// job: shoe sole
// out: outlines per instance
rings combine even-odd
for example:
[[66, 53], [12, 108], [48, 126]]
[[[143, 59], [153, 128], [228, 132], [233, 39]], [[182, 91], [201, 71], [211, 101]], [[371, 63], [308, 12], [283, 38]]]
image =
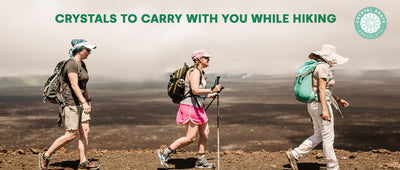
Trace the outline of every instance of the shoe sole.
[[101, 168], [99, 167], [95, 168], [78, 168], [78, 170], [97, 170]]
[[157, 150], [157, 154], [160, 160], [160, 163], [165, 170], [166, 168], [167, 170], [168, 166], [165, 161], [164, 161], [162, 157], [163, 157], [161, 153], [161, 150]]
[[201, 169], [204, 168], [211, 169], [215, 169], [215, 164], [213, 163], [212, 162], [211, 167], [197, 166], [196, 164], [195, 168]]
[[79, 168], [78, 166], [78, 170], [96, 170], [100, 169], [101, 166], [99, 164], [98, 167], [94, 168], [95, 167], [91, 168]]
[[291, 155], [290, 151], [286, 151], [286, 155], [289, 161], [290, 165], [293, 170], [298, 170], [297, 164], [296, 161]]

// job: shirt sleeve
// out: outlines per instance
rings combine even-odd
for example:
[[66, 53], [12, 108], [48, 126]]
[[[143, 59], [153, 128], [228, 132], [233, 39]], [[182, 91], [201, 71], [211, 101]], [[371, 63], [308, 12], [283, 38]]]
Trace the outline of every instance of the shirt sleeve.
[[78, 73], [78, 64], [75, 62], [70, 60], [70, 61], [67, 62], [65, 66], [65, 70], [67, 74], [72, 73], [70, 72], [77, 73]]
[[329, 66], [325, 64], [319, 64], [316, 66], [315, 73], [317, 78], [320, 79], [322, 78], [326, 79], [328, 78], [329, 70]]

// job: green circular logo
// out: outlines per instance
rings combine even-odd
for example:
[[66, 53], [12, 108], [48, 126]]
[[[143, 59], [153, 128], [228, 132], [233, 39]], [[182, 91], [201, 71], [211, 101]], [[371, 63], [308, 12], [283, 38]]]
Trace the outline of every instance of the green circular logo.
[[375, 39], [381, 36], [384, 32], [386, 28], [386, 23], [387, 21], [385, 16], [383, 12], [377, 8], [373, 7], [367, 7], [359, 11], [355, 18], [354, 25], [355, 23], [355, 28], [358, 34], [364, 38], [369, 39]]

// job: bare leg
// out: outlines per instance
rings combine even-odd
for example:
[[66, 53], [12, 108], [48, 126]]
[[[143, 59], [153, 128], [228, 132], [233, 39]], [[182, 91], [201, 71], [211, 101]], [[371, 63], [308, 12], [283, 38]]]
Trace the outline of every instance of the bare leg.
[[89, 121], [84, 121], [86, 122], [81, 122], [79, 126], [79, 135], [78, 148], [80, 152], [80, 163], [82, 163], [87, 160], [86, 156], [86, 152], [88, 148], [88, 144], [89, 128]]
[[75, 139], [77, 134], [77, 130], [66, 130], [65, 134], [62, 136], [56, 139], [45, 154], [46, 157], [51, 157], [53, 153], [62, 147]]
[[197, 134], [199, 129], [199, 125], [193, 124], [190, 120], [186, 125], [186, 136], [184, 137], [182, 137], [173, 142], [169, 147], [173, 151], [179, 148], [181, 148], [188, 145], [196, 140]]
[[199, 134], [198, 149], [198, 153], [201, 154], [205, 153], [205, 147], [207, 143], [209, 134], [209, 131], [210, 133], [208, 123], [206, 123], [204, 124], [199, 125]]

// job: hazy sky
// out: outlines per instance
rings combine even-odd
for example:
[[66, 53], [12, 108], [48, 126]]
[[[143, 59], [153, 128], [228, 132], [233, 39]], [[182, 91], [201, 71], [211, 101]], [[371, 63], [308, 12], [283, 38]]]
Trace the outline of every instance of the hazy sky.
[[[310, 52], [319, 50], [322, 44], [329, 43], [338, 47], [338, 53], [351, 59], [343, 68], [355, 70], [362, 69], [400, 69], [399, 61], [400, 27], [400, 1], [396, 0], [377, 1], [373, 0], [359, 0], [315, 1], [281, 0], [269, 1], [265, 0], [219, 1], [206, 0], [198, 1], [171, 0], [165, 1], [148, 0], [144, 1], [129, 0], [121, 1], [97, 0], [70, 0], [66, 1], [56, 0], [2, 0], [0, 4], [1, 38], [0, 44], [1, 48], [0, 76], [36, 74], [50, 74], [58, 61], [69, 58], [68, 51], [71, 46], [70, 41], [74, 38], [83, 38], [99, 46], [92, 53], [86, 61], [90, 74], [114, 77], [126, 76], [130, 79], [157, 79], [162, 75], [179, 67], [185, 62], [192, 64], [190, 57], [192, 52], [197, 49], [206, 49], [212, 56], [211, 65], [206, 72], [223, 73], [285, 74], [296, 72], [297, 68], [303, 63]], [[139, 21], [135, 23], [122, 23], [118, 17], [118, 23], [78, 23], [57, 23], [54, 18], [58, 14], [135, 14], [139, 17], [144, 14], [247, 14], [249, 18], [251, 14], [336, 14], [336, 23], [305, 24], [291, 23], [280, 24], [224, 23], [222, 18], [218, 18], [218, 23], [206, 23], [188, 24], [182, 16], [181, 23], [159, 24], [143, 23]], [[371, 40], [364, 39], [356, 33], [354, 26], [354, 19], [357, 13], [362, 9], [370, 6], [378, 8], [383, 11], [387, 19], [387, 27], [385, 33], [377, 39]]]

